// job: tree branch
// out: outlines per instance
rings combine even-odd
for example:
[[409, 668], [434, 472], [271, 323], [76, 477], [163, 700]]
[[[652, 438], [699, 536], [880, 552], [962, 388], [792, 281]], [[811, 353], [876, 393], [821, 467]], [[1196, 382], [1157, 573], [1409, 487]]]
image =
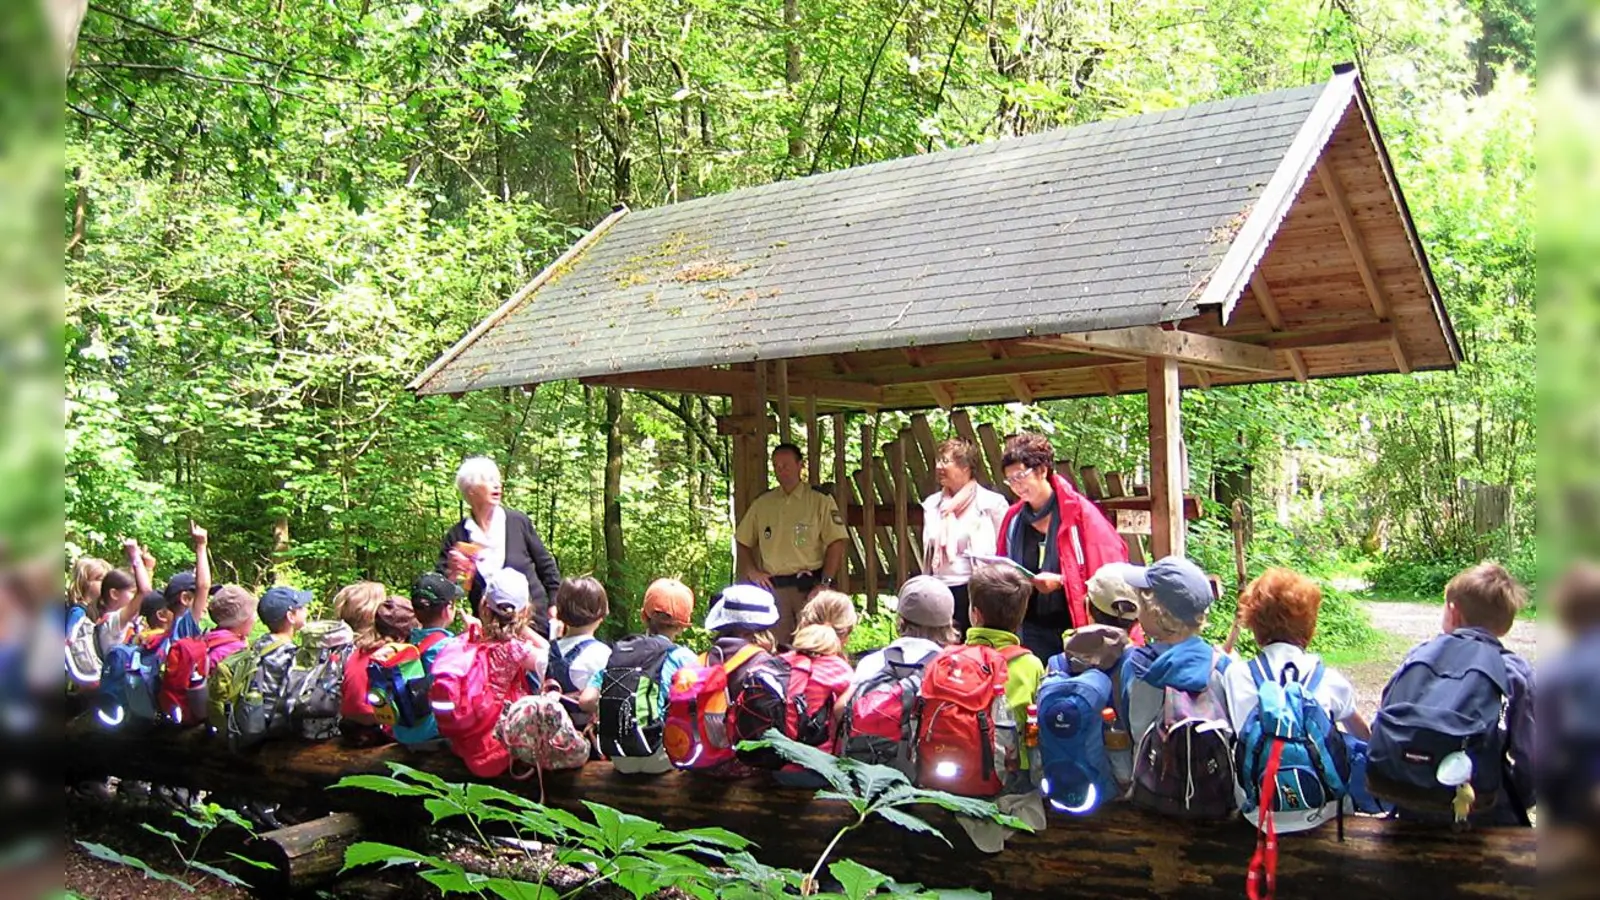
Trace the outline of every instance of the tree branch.
[[879, 44], [865, 77], [852, 136], [852, 146], [849, 166], [853, 167], [856, 163], [859, 151], [860, 130], [864, 115], [864, 110], [877, 69], [887, 45], [910, 4], [910, 0], [903, 0], [894, 18], [889, 24]]

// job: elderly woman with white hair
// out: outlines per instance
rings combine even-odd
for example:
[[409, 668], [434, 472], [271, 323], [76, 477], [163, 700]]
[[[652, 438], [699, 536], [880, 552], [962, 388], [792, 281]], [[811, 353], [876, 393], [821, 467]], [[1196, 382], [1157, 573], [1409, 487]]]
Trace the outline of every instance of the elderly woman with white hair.
[[548, 611], [562, 579], [555, 559], [543, 544], [527, 513], [501, 506], [502, 482], [500, 470], [493, 460], [482, 456], [467, 458], [457, 471], [456, 486], [470, 511], [444, 535], [436, 570], [455, 580], [469, 575], [468, 598], [475, 611], [489, 578], [502, 569], [514, 569], [528, 578], [533, 616], [530, 624], [541, 637], [549, 634]]

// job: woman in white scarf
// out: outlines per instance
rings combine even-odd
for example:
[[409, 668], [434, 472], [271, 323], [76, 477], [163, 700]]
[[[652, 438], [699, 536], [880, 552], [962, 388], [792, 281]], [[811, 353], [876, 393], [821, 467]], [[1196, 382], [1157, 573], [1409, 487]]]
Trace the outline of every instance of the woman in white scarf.
[[437, 566], [437, 570], [454, 580], [464, 580], [474, 610], [489, 579], [506, 567], [528, 576], [535, 632], [548, 636], [547, 614], [561, 577], [556, 561], [542, 543], [530, 519], [525, 513], [502, 506], [502, 479], [497, 465], [488, 457], [474, 457], [464, 460], [457, 473], [456, 484], [469, 511], [444, 537]]
[[936, 577], [950, 587], [955, 600], [954, 615], [956, 625], [963, 636], [969, 624], [967, 584], [972, 568], [968, 553], [993, 555], [997, 546], [999, 525], [1009, 505], [1002, 495], [980, 485], [974, 477], [979, 461], [976, 446], [962, 438], [952, 437], [938, 445], [935, 469], [941, 489], [923, 501], [923, 573]]

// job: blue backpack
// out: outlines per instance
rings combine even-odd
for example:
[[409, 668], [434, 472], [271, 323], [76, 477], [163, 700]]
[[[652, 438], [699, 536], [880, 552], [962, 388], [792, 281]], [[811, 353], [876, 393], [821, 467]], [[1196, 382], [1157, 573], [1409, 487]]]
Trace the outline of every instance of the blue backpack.
[[[1247, 813], [1260, 807], [1269, 781], [1272, 812], [1301, 812], [1315, 810], [1345, 797], [1351, 777], [1347, 746], [1331, 718], [1314, 697], [1325, 672], [1320, 660], [1303, 683], [1296, 666], [1287, 664], [1277, 680], [1273, 680], [1267, 660], [1259, 656], [1249, 662], [1249, 670], [1257, 691], [1257, 705], [1246, 717], [1238, 733], [1238, 781], [1245, 796], [1242, 810]], [[1275, 745], [1282, 745], [1281, 752], [1275, 752]]]
[[1440, 784], [1437, 774], [1442, 759], [1459, 750], [1471, 760], [1470, 782], [1475, 796], [1471, 811], [1478, 812], [1494, 806], [1502, 788], [1505, 748], [1501, 719], [1510, 684], [1498, 641], [1466, 631], [1437, 636], [1412, 651], [1386, 687], [1373, 726], [1367, 764], [1370, 791], [1408, 811], [1452, 813], [1457, 788]]
[[1082, 814], [1091, 812], [1120, 793], [1105, 746], [1103, 710], [1111, 703], [1112, 682], [1105, 672], [1094, 668], [1074, 676], [1068, 672], [1064, 653], [1051, 658], [1036, 700], [1041, 770], [1040, 791], [1052, 808], [1063, 812]]
[[157, 702], [162, 666], [170, 641], [164, 637], [158, 640], [142, 642], [138, 640], [116, 645], [105, 655], [96, 705], [97, 715], [104, 725], [114, 728], [142, 728], [154, 726], [160, 719]]

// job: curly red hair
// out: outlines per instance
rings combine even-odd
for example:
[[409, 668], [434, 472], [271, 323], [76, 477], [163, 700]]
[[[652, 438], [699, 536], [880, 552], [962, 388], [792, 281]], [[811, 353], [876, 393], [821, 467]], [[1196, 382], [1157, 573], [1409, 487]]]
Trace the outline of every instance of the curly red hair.
[[1322, 597], [1320, 587], [1309, 578], [1297, 572], [1282, 568], [1270, 568], [1249, 584], [1239, 598], [1239, 613], [1243, 624], [1251, 630], [1259, 647], [1274, 643], [1289, 643], [1304, 648], [1309, 644], [1314, 634]]

